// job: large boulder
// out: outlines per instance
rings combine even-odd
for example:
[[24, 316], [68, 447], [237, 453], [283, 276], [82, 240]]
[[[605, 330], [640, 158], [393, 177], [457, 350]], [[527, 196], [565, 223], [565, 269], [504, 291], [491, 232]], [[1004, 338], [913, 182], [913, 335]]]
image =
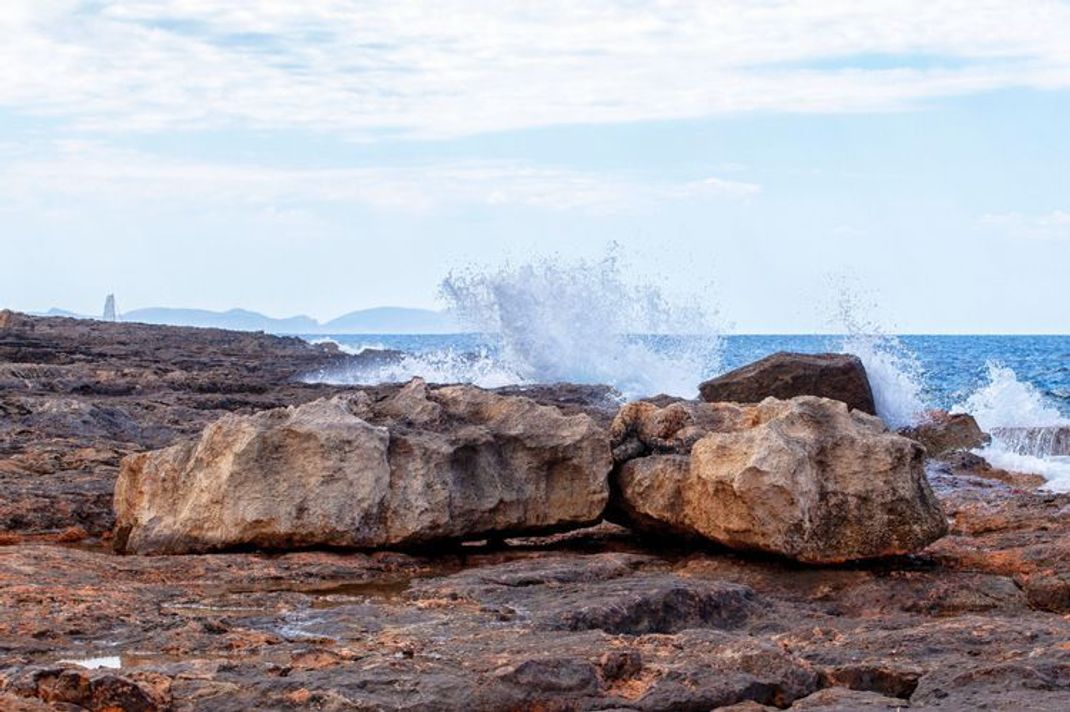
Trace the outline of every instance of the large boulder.
[[804, 396], [785, 401], [769, 398], [757, 404], [679, 402], [663, 407], [641, 401], [624, 406], [612, 425], [611, 436], [618, 465], [614, 475], [614, 498], [609, 517], [647, 532], [702, 537], [732, 548], [769, 552], [811, 563], [826, 563], [910, 553], [946, 534], [947, 520], [924, 475], [923, 447], [888, 430], [878, 418], [851, 409], [840, 401]]
[[985, 447], [992, 439], [981, 430], [973, 416], [965, 413], [949, 413], [944, 410], [934, 410], [927, 413], [918, 424], [899, 430], [900, 434], [915, 440], [925, 446], [927, 453], [930, 457], [938, 458], [957, 451], [965, 451]]
[[876, 411], [872, 390], [863, 364], [858, 357], [847, 354], [810, 354], [779, 352], [702, 383], [699, 388], [702, 400], [709, 402], [759, 403], [768, 397], [784, 400], [803, 395], [817, 396], [842, 401], [852, 408], [874, 415]]
[[500, 396], [469, 385], [431, 388], [418, 379], [388, 394], [359, 392], [247, 416], [228, 415], [206, 428], [198, 440], [125, 458], [116, 488], [117, 549], [137, 553], [185, 553], [245, 546], [280, 548], [309, 546], [398, 547], [487, 536], [543, 533], [587, 525], [600, 519], [608, 498], [608, 476], [612, 462], [606, 433], [584, 414], [566, 415], [525, 398]]

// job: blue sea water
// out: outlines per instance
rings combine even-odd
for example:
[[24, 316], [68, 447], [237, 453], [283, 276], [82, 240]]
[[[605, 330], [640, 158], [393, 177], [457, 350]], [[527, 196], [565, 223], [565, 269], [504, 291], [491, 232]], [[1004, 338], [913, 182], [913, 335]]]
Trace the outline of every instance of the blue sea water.
[[[891, 348], [915, 368], [909, 377], [917, 379], [921, 400], [929, 407], [952, 408], [988, 385], [991, 377], [990, 366], [996, 364], [1011, 370], [1020, 382], [1033, 386], [1048, 405], [1070, 419], [1070, 336], [1017, 336], [903, 335], [890, 339], [883, 337], [879, 343], [892, 343]], [[415, 371], [408, 375], [436, 375], [450, 363], [457, 369], [455, 380], [479, 380], [481, 366], [485, 368], [503, 353], [502, 343], [493, 336], [476, 334], [426, 335], [337, 335], [326, 334], [308, 338], [314, 340], [333, 340], [352, 352], [371, 348], [398, 350], [415, 356], [408, 367], [417, 370], [420, 364], [427, 364], [429, 373], [420, 374]], [[719, 337], [714, 346], [706, 351], [694, 376], [694, 388], [701, 380], [738, 367], [777, 351], [815, 353], [848, 351], [852, 337], [829, 335], [732, 335]], [[706, 345], [691, 337], [669, 336], [631, 337], [646, 344], [652, 351], [672, 360], [677, 353], [693, 354], [693, 347]], [[580, 373], [569, 376], [567, 364], [561, 364], [554, 380], [588, 380]], [[465, 373], [465, 358], [471, 372]], [[606, 358], [615, 358], [617, 354], [607, 353]], [[369, 379], [380, 374], [368, 373]]]
[[854, 353], [863, 359], [874, 393], [878, 413], [890, 427], [903, 427], [921, 420], [929, 409], [940, 408], [972, 414], [984, 430], [998, 434], [982, 454], [996, 467], [1045, 475], [1050, 489], [1070, 490], [1070, 457], [1067, 453], [1039, 450], [1011, 434], [999, 435], [1008, 428], [1042, 428], [1045, 432], [1070, 427], [1070, 336], [927, 336], [847, 335], [615, 336], [546, 323], [536, 331], [514, 328], [502, 334], [404, 335], [322, 335], [308, 338], [313, 341], [333, 341], [349, 353], [389, 350], [397, 352], [387, 357], [370, 357], [348, 370], [309, 375], [311, 381], [360, 384], [406, 381], [416, 375], [437, 383], [470, 382], [484, 387], [549, 382], [604, 383], [616, 387], [626, 399], [662, 393], [694, 398], [699, 382], [778, 351]]

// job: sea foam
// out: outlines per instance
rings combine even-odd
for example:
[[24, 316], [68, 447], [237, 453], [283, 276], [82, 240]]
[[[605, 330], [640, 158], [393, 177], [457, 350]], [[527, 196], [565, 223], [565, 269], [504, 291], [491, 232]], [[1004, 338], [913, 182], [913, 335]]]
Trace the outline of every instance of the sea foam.
[[1020, 379], [1012, 369], [992, 360], [987, 365], [987, 382], [962, 402], [952, 407], [951, 412], [964, 412], [973, 415], [982, 429], [993, 434], [992, 443], [976, 452], [996, 467], [1011, 471], [1043, 475], [1048, 481], [1045, 488], [1060, 491], [1070, 491], [1070, 458], [1054, 456], [1035, 446], [1044, 442], [1043, 438], [1028, 440], [1000, 432], [1000, 428], [1054, 428], [1070, 426], [1070, 421], [1055, 408], [1035, 386]]
[[717, 369], [720, 340], [707, 311], [694, 302], [674, 301], [656, 286], [630, 282], [623, 276], [619, 260], [612, 253], [601, 261], [566, 264], [547, 260], [493, 270], [470, 270], [452, 273], [442, 284], [441, 293], [457, 316], [473, 330], [494, 335], [500, 368], [515, 375], [519, 383], [566, 381], [609, 384], [631, 397], [661, 393], [690, 397], [696, 395], [698, 383]]

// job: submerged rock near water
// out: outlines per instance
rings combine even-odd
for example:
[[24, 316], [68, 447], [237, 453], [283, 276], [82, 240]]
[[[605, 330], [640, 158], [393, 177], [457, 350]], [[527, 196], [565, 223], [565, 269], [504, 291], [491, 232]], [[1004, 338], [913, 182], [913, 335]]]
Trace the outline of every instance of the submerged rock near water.
[[596, 523], [606, 506], [611, 459], [607, 436], [586, 414], [566, 415], [525, 398], [500, 396], [469, 385], [432, 388], [419, 379], [384, 397], [362, 392], [247, 416], [227, 416], [207, 428], [199, 439], [125, 459], [116, 487], [117, 549], [139, 553], [183, 553], [246, 546], [285, 548], [314, 546], [373, 547], [410, 546], [491, 535], [544, 533]]
[[809, 563], [827, 563], [909, 553], [919, 550], [947, 533], [946, 518], [926, 479], [923, 467], [923, 450], [917, 443], [888, 431], [878, 418], [848, 409], [844, 403], [805, 395], [785, 402], [770, 398], [756, 405], [680, 402], [662, 408], [642, 401], [624, 406], [611, 427], [614, 454], [620, 464], [615, 474], [615, 518], [641, 530], [699, 536], [730, 547], [774, 553]]
[[875, 415], [876, 409], [870, 384], [864, 366], [858, 357], [847, 354], [811, 354], [780, 352], [702, 383], [699, 388], [703, 400], [709, 402], [759, 403], [768, 397], [788, 399], [801, 395], [817, 396], [842, 401], [851, 408]]

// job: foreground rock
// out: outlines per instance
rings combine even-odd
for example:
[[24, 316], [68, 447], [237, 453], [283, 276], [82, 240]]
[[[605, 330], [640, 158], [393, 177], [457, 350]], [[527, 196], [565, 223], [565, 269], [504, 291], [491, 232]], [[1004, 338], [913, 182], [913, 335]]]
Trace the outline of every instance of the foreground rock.
[[493, 535], [540, 533], [592, 524], [600, 518], [608, 498], [607, 477], [612, 465], [607, 436], [586, 414], [566, 416], [552, 406], [541, 406], [526, 398], [500, 396], [469, 385], [430, 389], [419, 379], [380, 401], [363, 392], [246, 417], [228, 416], [207, 428], [199, 439], [125, 459], [116, 488], [117, 548], [136, 553], [179, 553], [245, 546], [288, 548], [307, 546], [381, 547], [408, 546]]
[[[317, 399], [345, 390], [291, 382], [311, 366], [340, 357], [289, 339], [209, 330], [6, 316], [0, 311], [0, 362], [12, 374], [0, 392], [0, 710], [160, 709], [175, 712], [244, 712], [248, 710], [397, 710], [443, 712], [542, 710], [639, 711], [741, 709], [1065, 711], [1070, 708], [1070, 495], [1023, 491], [992, 480], [944, 473], [930, 462], [932, 486], [952, 520], [952, 532], [918, 555], [837, 567], [801, 567], [791, 562], [641, 538], [614, 524], [532, 539], [422, 553], [317, 551], [121, 557], [70, 525], [83, 524], [90, 536], [111, 527], [111, 492], [121, 456], [196, 434], [229, 411], [244, 414]], [[579, 394], [570, 405], [601, 417], [598, 394]], [[555, 387], [524, 394], [550, 404], [567, 394]], [[87, 671], [76, 662], [89, 658], [119, 666]], [[389, 399], [397, 387], [366, 389], [376, 401]]]
[[813, 397], [800, 397], [787, 401], [768, 399], [757, 405], [679, 402], [663, 408], [642, 401], [623, 407], [612, 427], [613, 453], [621, 464], [616, 474], [615, 518], [646, 531], [700, 536], [730, 547], [774, 553], [806, 562], [825, 563], [910, 553], [921, 549], [947, 532], [946, 519], [924, 476], [923, 450], [917, 443], [889, 432], [878, 418], [847, 409], [844, 403]]
[[702, 399], [708, 402], [758, 403], [768, 397], [786, 400], [803, 394], [842, 401], [850, 407], [875, 416], [876, 410], [870, 384], [861, 360], [855, 356], [844, 354], [809, 354], [780, 352], [702, 383], [699, 388]]
[[982, 431], [975, 419], [971, 415], [964, 413], [951, 414], [944, 410], [935, 410], [926, 414], [919, 424], [900, 430], [901, 434], [922, 444], [925, 448], [929, 457], [939, 458], [954, 452], [971, 450], [984, 447], [991, 441], [990, 437]]

